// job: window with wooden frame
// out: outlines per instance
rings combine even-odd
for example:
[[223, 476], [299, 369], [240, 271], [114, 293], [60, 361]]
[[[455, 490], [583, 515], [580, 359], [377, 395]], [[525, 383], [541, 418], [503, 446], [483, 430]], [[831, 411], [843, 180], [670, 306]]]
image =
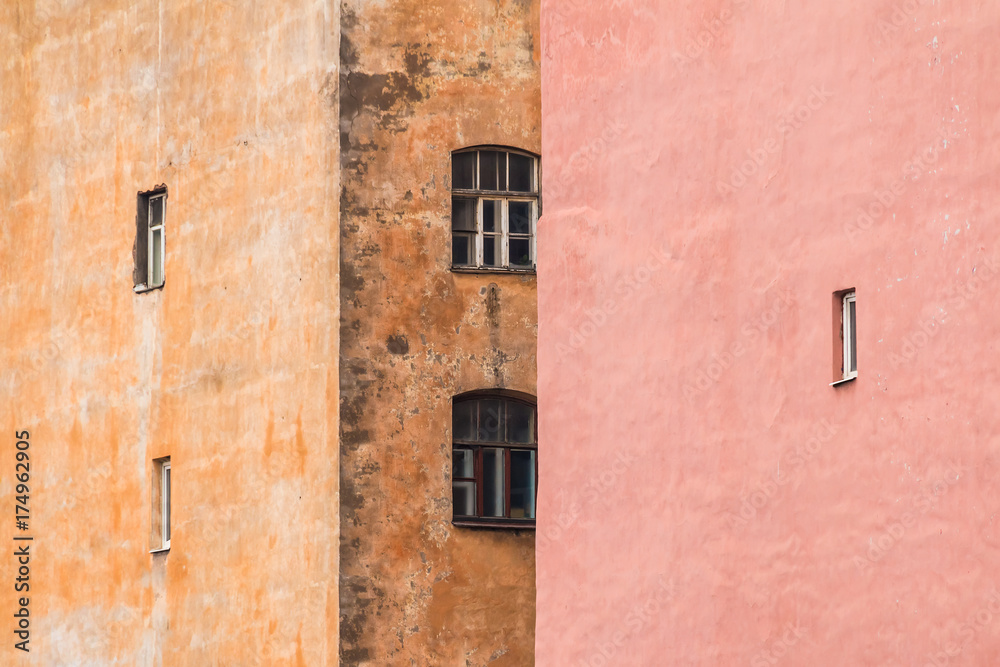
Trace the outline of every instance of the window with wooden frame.
[[854, 289], [835, 293], [835, 298], [839, 299], [840, 310], [839, 314], [840, 352], [840, 365], [841, 377], [830, 384], [835, 385], [855, 379], [858, 375], [857, 358], [858, 354], [857, 343], [857, 322], [856, 293]]
[[165, 221], [167, 190], [165, 186], [159, 186], [150, 191], [139, 193], [137, 197], [137, 210], [136, 223], [137, 229], [134, 253], [135, 257], [134, 284], [135, 292], [144, 291], [162, 287], [165, 281]]
[[539, 215], [538, 174], [538, 158], [526, 152], [496, 147], [482, 147], [455, 152], [452, 156], [452, 268], [499, 271], [534, 271], [536, 252], [536, 226]]
[[537, 413], [534, 400], [522, 395], [515, 396], [510, 393], [477, 393], [455, 397], [453, 404], [453, 521], [456, 525], [528, 528], [534, 528], [537, 488]]
[[166, 551], [170, 549], [171, 529], [171, 468], [170, 457], [153, 460], [152, 517], [152, 552]]

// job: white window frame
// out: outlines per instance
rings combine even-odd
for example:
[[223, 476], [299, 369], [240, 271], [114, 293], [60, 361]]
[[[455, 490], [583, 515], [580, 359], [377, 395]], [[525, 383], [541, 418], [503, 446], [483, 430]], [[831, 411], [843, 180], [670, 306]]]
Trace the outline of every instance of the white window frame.
[[168, 459], [161, 465], [161, 541], [164, 549], [170, 549], [170, 515], [172, 495], [171, 484], [171, 464]]
[[[166, 192], [159, 192], [148, 197], [146, 207], [148, 235], [147, 240], [147, 288], [161, 287], [165, 282], [165, 240]], [[158, 283], [154, 278], [154, 247], [153, 238], [156, 233], [160, 235], [159, 254], [159, 265], [161, 273]], [[153, 202], [161, 199], [161, 218], [159, 224], [154, 226], [152, 218]]]
[[[856, 367], [857, 351], [851, 344], [851, 340], [856, 337], [857, 316], [856, 299], [856, 291], [851, 291], [843, 295], [842, 304], [842, 326], [843, 348], [843, 380], [848, 380], [856, 378], [858, 374]], [[850, 306], [852, 303], [855, 307], [855, 321], [852, 326], [850, 315]], [[851, 367], [855, 367], [853, 371]]]
[[[476, 199], [476, 227], [472, 264], [452, 264], [452, 268], [457, 270], [486, 271], [536, 272], [536, 255], [537, 224], [539, 213], [539, 158], [523, 151], [497, 146], [483, 146], [473, 149], [457, 151], [452, 154], [452, 160], [458, 155], [476, 152], [475, 188], [469, 189], [452, 188], [452, 198]], [[507, 188], [510, 186], [510, 154], [519, 155], [532, 160], [531, 179], [531, 192], [504, 190], [481, 190], [481, 155], [483, 151], [503, 153], [506, 157], [505, 164]], [[514, 235], [515, 240], [528, 237], [530, 265], [510, 265], [510, 257], [509, 202], [525, 202], [531, 205], [529, 233]], [[501, 255], [497, 264], [484, 265], [485, 232], [483, 223], [484, 201], [500, 201], [499, 231], [488, 233], [492, 236], [499, 236], [501, 241]]]
[[155, 546], [149, 553], [157, 553], [170, 551], [170, 525], [172, 498], [171, 477], [171, 464], [170, 457], [154, 460], [153, 516], [154, 520], [154, 529], [152, 538]]

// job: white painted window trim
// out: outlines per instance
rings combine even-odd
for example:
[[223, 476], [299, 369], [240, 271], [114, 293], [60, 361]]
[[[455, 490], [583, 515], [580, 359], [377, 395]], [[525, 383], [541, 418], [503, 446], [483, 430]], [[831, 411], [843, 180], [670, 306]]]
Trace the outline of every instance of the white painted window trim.
[[[856, 318], [856, 293], [852, 291], [844, 295], [842, 303], [842, 314], [843, 326], [842, 330], [844, 355], [843, 353], [843, 379], [848, 380], [856, 378], [858, 374], [857, 370], [850, 370], [855, 364], [857, 349], [852, 349], [851, 344], [852, 334], [853, 334], [850, 317], [850, 305], [855, 304], [855, 320]], [[856, 328], [856, 321], [853, 326]]]
[[[466, 198], [476, 197], [476, 228], [473, 255], [474, 264], [464, 265], [452, 265], [453, 269], [464, 270], [535, 272], [537, 263], [537, 224], [539, 213], [539, 159], [535, 156], [519, 150], [503, 147], [484, 146], [484, 147], [453, 153], [453, 157], [462, 153], [476, 151], [476, 171], [472, 190], [453, 190], [453, 197]], [[502, 152], [505, 157], [505, 167], [506, 187], [510, 188], [510, 155], [514, 154], [529, 158], [532, 164], [531, 173], [531, 192], [513, 192], [509, 190], [486, 191], [481, 188], [481, 155], [483, 151], [493, 151]], [[510, 266], [509, 202], [530, 202], [531, 208], [529, 228], [529, 243], [530, 265], [524, 266], [520, 265]], [[487, 200], [500, 202], [499, 232], [490, 233], [500, 237], [501, 249], [500, 262], [495, 265], [484, 265], [484, 250], [486, 233], [483, 224], [484, 204]], [[524, 238], [523, 234], [516, 238]]]
[[162, 548], [166, 550], [170, 549], [170, 509], [172, 498], [172, 493], [170, 481], [171, 462], [168, 460], [161, 465], [161, 540]]
[[[148, 196], [146, 209], [148, 234], [147, 241], [147, 288], [150, 289], [162, 286], [165, 282], [165, 233], [164, 226], [166, 215], [166, 192], [162, 192]], [[159, 233], [161, 241], [159, 245], [159, 264], [161, 273], [159, 282], [154, 280], [154, 247], [153, 238], [155, 233]], [[153, 225], [152, 217], [153, 203], [157, 199], [161, 200], [161, 218], [159, 225]]]
[[159, 514], [159, 546], [149, 551], [152, 554], [170, 551], [170, 541], [168, 537], [170, 525], [170, 507], [172, 500], [172, 493], [171, 484], [168, 480], [171, 465], [171, 461], [167, 458], [154, 461], [157, 468], [159, 487], [155, 500], [158, 504], [157, 510]]

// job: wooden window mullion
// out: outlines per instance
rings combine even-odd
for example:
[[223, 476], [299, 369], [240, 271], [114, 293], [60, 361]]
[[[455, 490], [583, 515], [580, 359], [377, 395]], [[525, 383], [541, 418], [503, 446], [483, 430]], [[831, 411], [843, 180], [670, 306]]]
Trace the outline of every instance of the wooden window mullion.
[[476, 447], [474, 457], [474, 470], [476, 478], [476, 517], [482, 517], [484, 514], [484, 497], [483, 490], [484, 484], [483, 482], [484, 478], [482, 470], [482, 447]]
[[504, 447], [504, 454], [504, 518], [510, 518], [511, 508], [511, 471], [510, 467], [511, 459], [511, 449]]

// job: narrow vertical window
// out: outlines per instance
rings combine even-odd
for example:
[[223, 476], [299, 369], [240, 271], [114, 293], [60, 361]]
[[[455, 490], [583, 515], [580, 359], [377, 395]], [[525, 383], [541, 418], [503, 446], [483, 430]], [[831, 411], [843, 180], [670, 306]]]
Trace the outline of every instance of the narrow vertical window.
[[159, 194], [150, 198], [148, 212], [149, 240], [149, 274], [150, 278], [148, 286], [153, 287], [162, 285], [164, 281], [163, 271], [164, 259], [164, 240], [163, 217], [165, 205], [165, 195]]
[[843, 295], [842, 322], [843, 354], [843, 380], [857, 378], [857, 328], [856, 305], [856, 294], [853, 290]]
[[162, 478], [163, 498], [162, 523], [163, 527], [162, 534], [162, 541], [165, 548], [170, 548], [170, 543], [171, 529], [170, 525], [171, 509], [171, 465], [168, 459], [162, 466]]
[[162, 186], [151, 191], [139, 194], [138, 198], [137, 225], [134, 279], [135, 291], [143, 291], [163, 286], [165, 279], [165, 226], [167, 191]]
[[171, 464], [168, 458], [154, 460], [153, 473], [152, 539], [152, 552], [169, 550], [171, 538], [171, 508], [172, 498], [171, 475]]

